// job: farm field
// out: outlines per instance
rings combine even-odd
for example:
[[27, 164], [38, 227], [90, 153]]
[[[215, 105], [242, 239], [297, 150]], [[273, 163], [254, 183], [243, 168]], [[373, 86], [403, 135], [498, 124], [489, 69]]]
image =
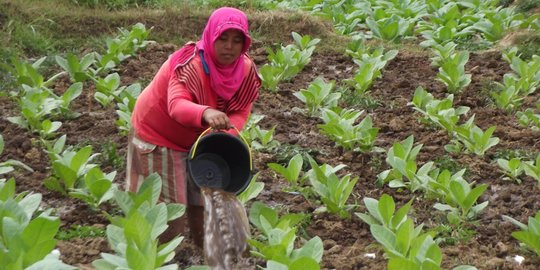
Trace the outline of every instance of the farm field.
[[[265, 117], [257, 123], [262, 130], [274, 129], [273, 142], [267, 147], [252, 147], [257, 180], [265, 184], [262, 192], [246, 204], [247, 211], [255, 200], [276, 209], [281, 213], [304, 213], [310, 216], [299, 227], [297, 235], [308, 240], [317, 235], [322, 241], [324, 250], [320, 264], [321, 269], [387, 269], [388, 260], [383, 249], [371, 233], [370, 226], [353, 213], [368, 213], [364, 198], [380, 199], [383, 194], [390, 194], [398, 208], [413, 200], [408, 215], [416, 226], [423, 224], [423, 232], [431, 231], [442, 252], [441, 269], [452, 269], [460, 265], [470, 265], [478, 269], [525, 270], [540, 269], [540, 257], [533, 251], [524, 247], [511, 234], [520, 229], [502, 216], [508, 216], [524, 224], [540, 210], [540, 180], [524, 173], [518, 177], [519, 181], [508, 179], [496, 160], [520, 156], [522, 160], [534, 161], [540, 153], [540, 132], [538, 127], [521, 125], [515, 112], [530, 109], [539, 113], [540, 90], [536, 89], [524, 97], [518, 110], [509, 111], [496, 106], [489, 92], [495, 87], [493, 82], [503, 82], [504, 75], [514, 72], [501, 53], [517, 41], [509, 34], [504, 41], [480, 50], [471, 50], [463, 72], [470, 75], [470, 84], [454, 94], [453, 107], [465, 106], [470, 110], [462, 115], [459, 123], [463, 123], [474, 115], [474, 124], [483, 131], [495, 126], [492, 136], [500, 140], [481, 155], [468, 151], [450, 152], [444, 149], [453, 139], [448, 131], [427, 120], [411, 103], [418, 87], [422, 87], [437, 99], [444, 99], [449, 93], [446, 85], [436, 78], [440, 68], [432, 64], [433, 52], [418, 45], [420, 39], [404, 40], [401, 44], [378, 42], [371, 39], [365, 44], [398, 50], [397, 55], [386, 63], [379, 78], [374, 80], [367, 95], [357, 97], [351, 90], [342, 92], [339, 107], [364, 111], [359, 120], [369, 115], [378, 132], [372, 148], [366, 151], [356, 151], [339, 146], [321, 131], [322, 118], [305, 115], [305, 104], [294, 94], [308, 87], [318, 77], [342, 87], [355, 76], [358, 66], [342, 45], [331, 48], [334, 42], [322, 41], [315, 49], [310, 60], [299, 73], [289, 80], [280, 82], [276, 90], [261, 89], [252, 114]], [[0, 177], [15, 179], [17, 192], [41, 193], [43, 197], [40, 208], [53, 210], [52, 215], [60, 218], [60, 231], [67, 231], [77, 225], [95, 228], [99, 235], [58, 240], [56, 246], [64, 263], [85, 269], [92, 269], [91, 264], [104, 252], [113, 252], [103, 231], [110, 222], [101, 211], [117, 214], [118, 208], [110, 201], [101, 205], [98, 212], [81, 201], [48, 189], [42, 182], [52, 175], [49, 157], [38, 135], [11, 122], [6, 118], [21, 115], [19, 104], [8, 94], [19, 86], [6, 85], [0, 91], [0, 130], [5, 146], [0, 155], [0, 162], [11, 159], [20, 161], [34, 170], [29, 172], [19, 168]], [[478, 203], [487, 202], [487, 206], [459, 229], [448, 224], [445, 213], [434, 208], [438, 198], [428, 197], [421, 189], [391, 188], [388, 183], [377, 184], [378, 175], [392, 168], [386, 161], [388, 151], [394, 143], [403, 141], [412, 135], [415, 145], [422, 145], [415, 159], [419, 167], [430, 162], [442, 170], [446, 169], [454, 174], [465, 168], [463, 178], [475, 186], [486, 185], [485, 191], [478, 199]], [[91, 145], [95, 153], [103, 153], [97, 160], [104, 172], [118, 171], [113, 181], [121, 186], [124, 178], [127, 137], [117, 126], [117, 107], [101, 105], [94, 97], [96, 86], [90, 81], [85, 81], [81, 95], [72, 101], [70, 109], [80, 114], [77, 118], [63, 120], [58, 133], [67, 135], [66, 145]], [[319, 164], [346, 165], [336, 173], [341, 177], [348, 174], [358, 179], [346, 204], [355, 205], [349, 212], [351, 217], [344, 218], [332, 213], [318, 211], [322, 203], [316, 193], [291, 191], [288, 181], [269, 167], [269, 163], [287, 164], [297, 152], [304, 156], [304, 174], [309, 170], [307, 154]], [[269, 63], [267, 48], [279, 43], [286, 45], [294, 42], [289, 33], [293, 32], [321, 39], [336, 38], [335, 44], [341, 44], [348, 38], [326, 33], [333, 31], [331, 24], [321, 19], [295, 14], [302, 19], [294, 21], [286, 14], [273, 16], [276, 26], [291, 23], [285, 30], [268, 26], [265, 11], [250, 11], [246, 12], [252, 23], [254, 42], [249, 52], [259, 69]], [[141, 84], [143, 89], [169, 55], [183, 44], [178, 41], [197, 38], [197, 31], [188, 23], [179, 24], [170, 40], [163, 39], [164, 31], [158, 27], [164, 22], [142, 17], [146, 28], [154, 27], [147, 40], [153, 40], [154, 33], [163, 40], [150, 43], [122, 62], [114, 69], [120, 76], [122, 85]], [[204, 254], [187, 238], [178, 246], [173, 262], [181, 268], [204, 264]], [[69, 36], [90, 36], [111, 30], [104, 19], [79, 21], [79, 28], [60, 24], [59, 29], [74, 31]], [[72, 84], [68, 75], [62, 75], [48, 87], [61, 96]], [[242, 264], [242, 268], [266, 267], [264, 259], [252, 257]], [[122, 22], [114, 22], [120, 27], [130, 28], [133, 18]], [[202, 29], [206, 17], [191, 19], [200, 24], [195, 28]], [[252, 225], [252, 235], [260, 235], [260, 231]], [[60, 67], [52, 67], [48, 72], [57, 71]], [[95, 48], [84, 48], [86, 53]], [[10, 77], [6, 72], [1, 78]], [[297, 246], [304, 243], [298, 239]], [[302, 186], [309, 186], [308, 180]]]

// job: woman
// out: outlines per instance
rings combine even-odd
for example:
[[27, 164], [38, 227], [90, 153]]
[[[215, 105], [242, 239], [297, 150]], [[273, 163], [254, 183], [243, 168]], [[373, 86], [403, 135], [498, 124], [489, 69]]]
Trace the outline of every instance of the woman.
[[[199, 190], [192, 181], [186, 171], [186, 158], [191, 147], [201, 133], [209, 127], [237, 135], [234, 127], [241, 129], [244, 125], [251, 110], [252, 104], [258, 96], [258, 90], [261, 84], [255, 65], [246, 53], [252, 42], [248, 30], [248, 21], [246, 15], [238, 9], [225, 7], [216, 10], [211, 14], [200, 40], [195, 43], [189, 42], [169, 57], [137, 100], [132, 116], [133, 131], [129, 139], [127, 167], [127, 190], [135, 192], [147, 176], [156, 171], [162, 178], [161, 201], [180, 203], [187, 206], [187, 217], [193, 241], [202, 248], [203, 240], [203, 203]], [[172, 222], [168, 231], [162, 236], [162, 240], [167, 241], [184, 232], [185, 216]]]

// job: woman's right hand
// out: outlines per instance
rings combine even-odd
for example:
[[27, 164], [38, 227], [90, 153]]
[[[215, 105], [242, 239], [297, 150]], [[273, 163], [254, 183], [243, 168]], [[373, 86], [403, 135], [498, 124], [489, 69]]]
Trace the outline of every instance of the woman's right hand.
[[207, 108], [203, 113], [203, 119], [211, 128], [219, 130], [232, 128], [229, 118], [224, 112], [211, 108]]

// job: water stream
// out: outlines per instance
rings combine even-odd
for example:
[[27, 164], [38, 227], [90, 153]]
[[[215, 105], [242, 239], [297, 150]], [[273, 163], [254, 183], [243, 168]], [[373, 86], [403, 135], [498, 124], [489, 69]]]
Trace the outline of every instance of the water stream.
[[218, 189], [202, 188], [201, 190], [204, 200], [205, 212], [204, 216], [205, 222], [204, 228], [205, 232], [204, 243], [204, 252], [208, 266], [216, 270], [226, 270], [233, 269], [234, 265], [246, 250], [248, 246], [246, 240], [250, 237], [249, 224], [245, 209], [241, 202], [236, 198], [235, 194]]

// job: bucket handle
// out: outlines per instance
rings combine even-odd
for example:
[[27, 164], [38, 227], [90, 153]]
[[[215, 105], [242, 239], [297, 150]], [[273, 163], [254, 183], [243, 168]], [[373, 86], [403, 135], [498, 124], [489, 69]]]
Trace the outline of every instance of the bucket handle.
[[[252, 162], [252, 157], [251, 150], [250, 146], [247, 141], [238, 129], [234, 126], [233, 127], [237, 132], [239, 136], [246, 146], [248, 150], [250, 166], [250, 171], [254, 170], [253, 169]], [[193, 159], [196, 152], [196, 149], [200, 140], [206, 133], [212, 129], [212, 127], [209, 127], [200, 134], [193, 146], [193, 149], [195, 150], [192, 151], [190, 159]]]

